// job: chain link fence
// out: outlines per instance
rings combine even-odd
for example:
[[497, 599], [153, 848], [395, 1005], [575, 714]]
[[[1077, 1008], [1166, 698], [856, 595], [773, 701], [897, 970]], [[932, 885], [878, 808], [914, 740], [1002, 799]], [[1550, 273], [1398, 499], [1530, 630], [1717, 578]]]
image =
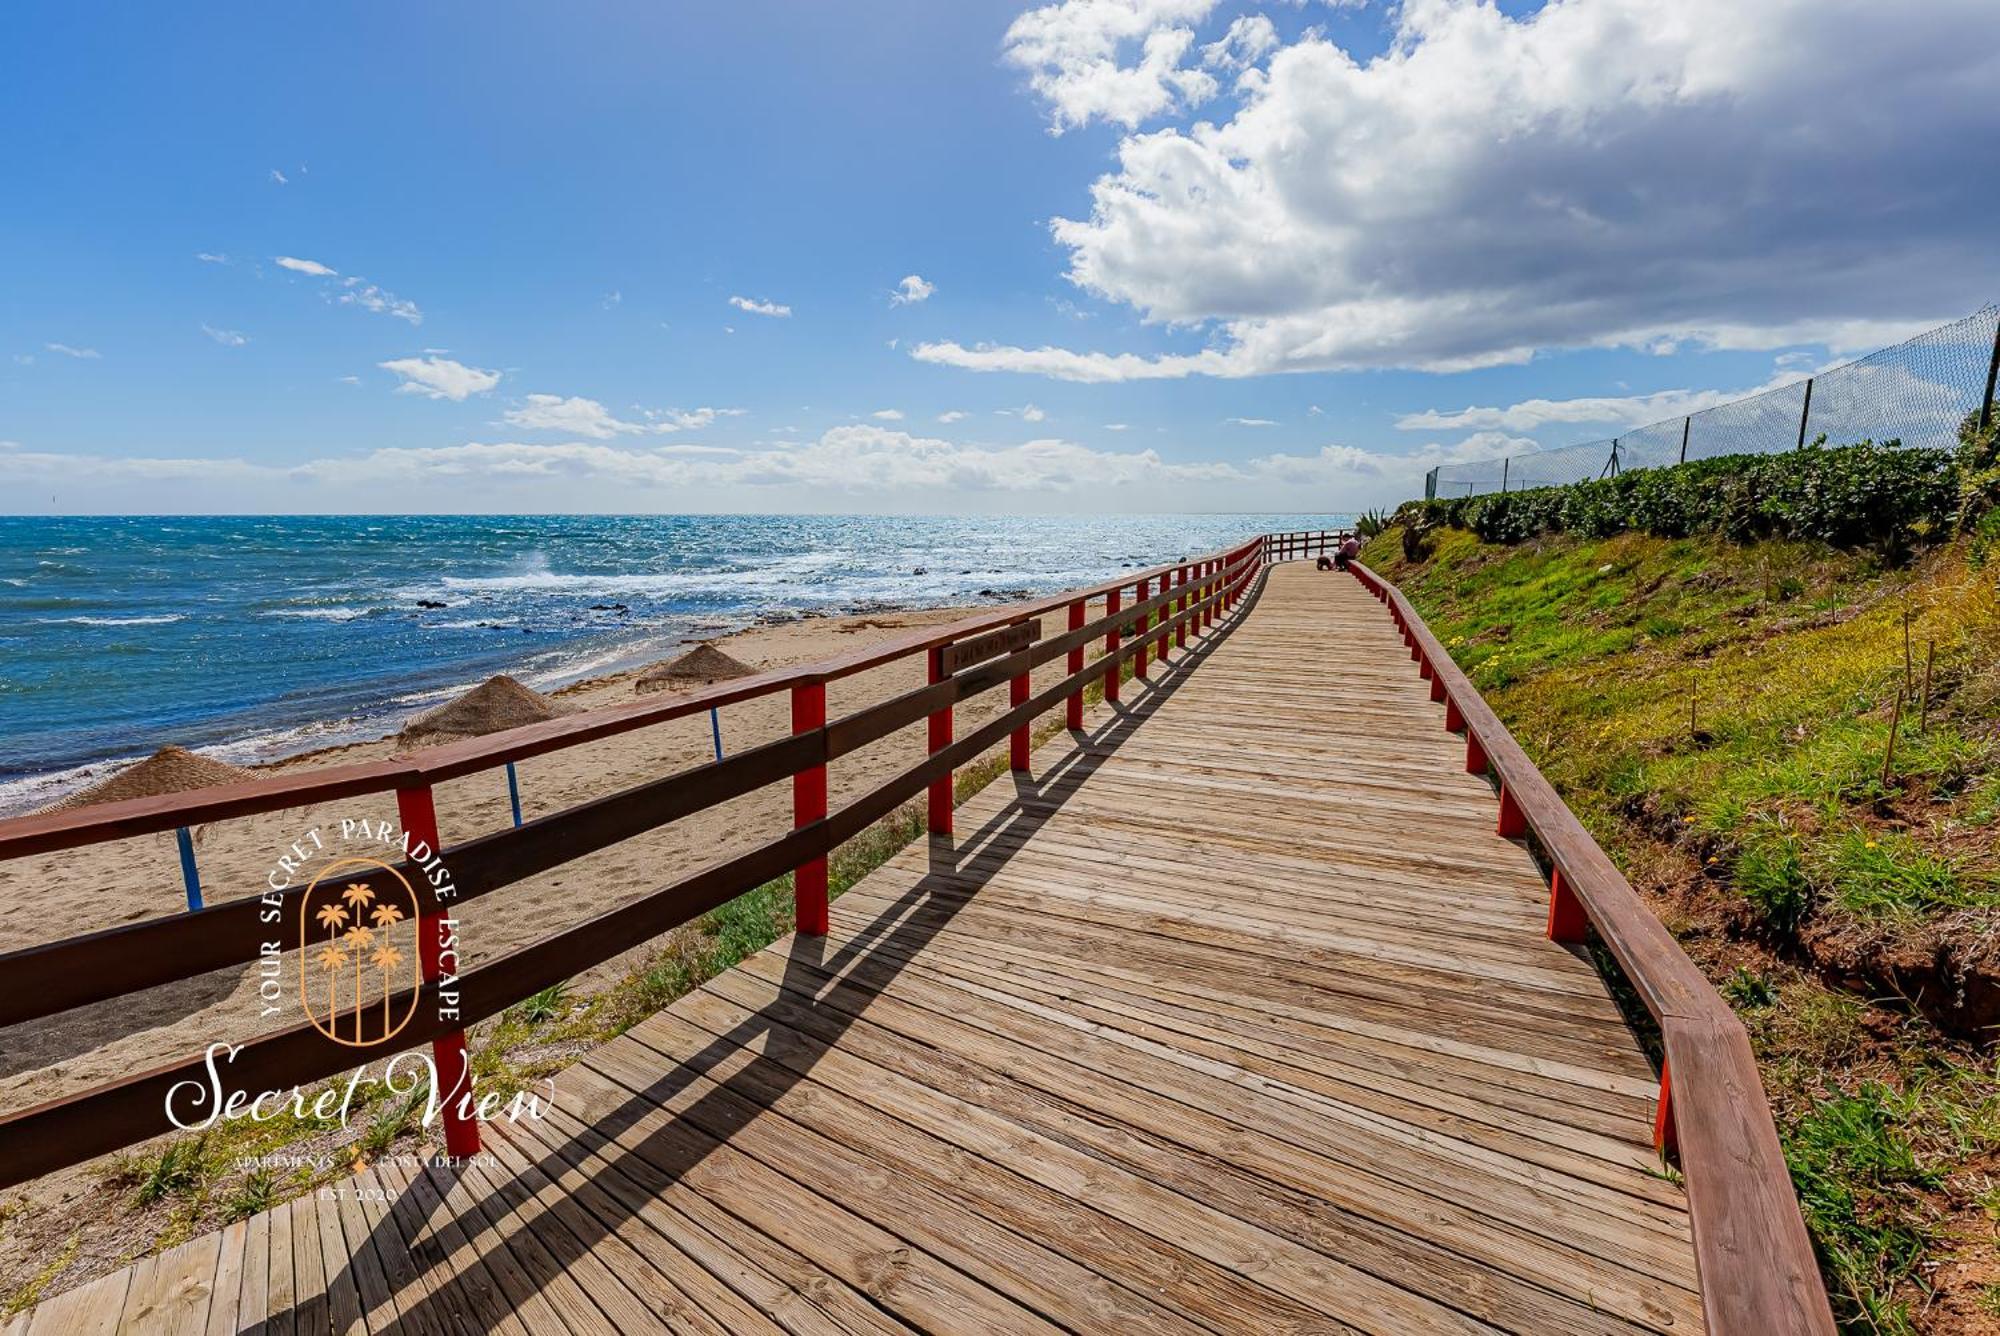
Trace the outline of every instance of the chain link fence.
[[1796, 448], [1825, 435], [1833, 445], [1897, 439], [1906, 447], [1953, 448], [1962, 422], [1969, 414], [1978, 414], [1983, 428], [1994, 412], [1996, 370], [2000, 372], [2000, 306], [1988, 306], [1972, 315], [1811, 378], [1688, 415], [1636, 428], [1610, 439], [1488, 460], [1438, 466], [1426, 478], [1427, 500], [1572, 483], [1614, 475], [1628, 469], [1664, 466], [1719, 455], [1776, 452]]

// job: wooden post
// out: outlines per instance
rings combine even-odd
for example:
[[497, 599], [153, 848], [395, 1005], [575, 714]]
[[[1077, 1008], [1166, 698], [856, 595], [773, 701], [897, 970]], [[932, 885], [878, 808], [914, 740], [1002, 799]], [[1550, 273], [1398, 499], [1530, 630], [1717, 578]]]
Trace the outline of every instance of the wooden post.
[[[1154, 613], [1143, 614], [1134, 659], [1135, 677], [1143, 679], [1148, 673], [1149, 653], [1152, 637], [1145, 634], [1146, 624], [1153, 618]], [[1141, 578], [1136, 585], [1135, 603], [1142, 604], [1146, 602], [1151, 591], [1151, 578]]]
[[1552, 869], [1550, 880], [1550, 900], [1547, 933], [1549, 939], [1559, 942], [1579, 942], [1585, 940], [1588, 924], [1587, 915], [1581, 903], [1570, 889], [1558, 869]]
[[1927, 644], [1926, 664], [1923, 677], [1920, 722], [1920, 732], [1927, 732], [1928, 717], [1931, 701], [1931, 692], [1935, 654], [1935, 638], [1930, 638]]
[[1886, 791], [1892, 783], [1893, 773], [1893, 758], [1898, 735], [1904, 697], [1900, 691], [1895, 698], [1880, 779], [1881, 787]]
[[1466, 734], [1466, 772], [1477, 775], [1486, 775], [1489, 765], [1488, 758], [1475, 733], [1468, 728]]
[[1434, 703], [1447, 700], [1447, 694], [1442, 677], [1434, 671], [1430, 675], [1430, 698]]
[[[1109, 661], [1104, 679], [1104, 694], [1106, 702], [1116, 704], [1120, 698], [1120, 665], [1114, 657], [1121, 644], [1121, 635], [1115, 625], [1107, 633], [1105, 639], [1105, 654]], [[1113, 589], [1106, 595], [1106, 615], [1113, 618], [1122, 610], [1122, 590]]]
[[1504, 838], [1517, 838], [1525, 835], [1527, 828], [1524, 815], [1509, 789], [1502, 783], [1496, 832]]
[[[478, 1121], [468, 1113], [471, 1094], [469, 1054], [463, 1030], [454, 1030], [433, 1039], [432, 1052], [437, 1084], [436, 1093], [448, 1155], [462, 1160], [480, 1152]], [[396, 790], [397, 804], [408, 856], [419, 864], [443, 853], [431, 788], [427, 786]], [[443, 978], [446, 955], [450, 954], [450, 975], [461, 974], [456, 946], [457, 920], [443, 908], [421, 921], [418, 944], [421, 976], [426, 982]]]
[[[953, 828], [953, 775], [948, 771], [930, 783], [928, 790], [928, 828], [931, 834], [950, 835]], [[953, 707], [948, 704], [928, 715], [928, 745], [930, 755], [936, 755], [953, 742]], [[930, 650], [928, 657], [928, 681], [933, 684], [945, 681], [943, 647]]]
[[[1073, 730], [1081, 730], [1083, 726], [1084, 705], [1083, 686], [1080, 681], [1066, 699], [1066, 727]], [[1068, 651], [1066, 666], [1068, 675], [1072, 678], [1083, 671], [1085, 660], [1085, 648], [1080, 644]], [[1069, 604], [1068, 628], [1072, 631], [1080, 630], [1086, 623], [1086, 605], [1081, 599]]]
[[1455, 699], [1448, 696], [1446, 697], [1445, 732], [1456, 732], [1465, 726], [1462, 714]]
[[[828, 929], [828, 859], [823, 853], [794, 870], [795, 920], [798, 934], [808, 936], [824, 935]], [[824, 819], [828, 810], [828, 783], [825, 763], [796, 772], [793, 777], [794, 830]], [[792, 731], [795, 735], [823, 729], [826, 722], [826, 689], [823, 682], [794, 685], [791, 696]]]
[[1670, 1073], [1667, 1061], [1663, 1057], [1654, 1131], [1656, 1149], [1663, 1157], [1677, 1153], [1677, 1132], [1672, 1106]]
[[184, 886], [186, 904], [189, 911], [200, 911], [203, 907], [203, 900], [191, 831], [184, 826], [176, 829], [175, 834]]

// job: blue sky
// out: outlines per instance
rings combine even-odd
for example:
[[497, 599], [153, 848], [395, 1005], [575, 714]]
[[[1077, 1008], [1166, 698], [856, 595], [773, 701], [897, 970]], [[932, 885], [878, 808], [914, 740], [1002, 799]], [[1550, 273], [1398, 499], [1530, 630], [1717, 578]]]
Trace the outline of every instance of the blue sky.
[[1083, 0], [1046, 4], [856, 4], [90, 7], [19, 3], [0, 16], [0, 182], [0, 506], [12, 511], [445, 510], [1062, 510], [1340, 508], [1400, 500], [1430, 463], [1587, 439], [1759, 386], [1967, 312], [1996, 296], [1994, 64], [1974, 0], [1939, 0], [1916, 14], [1878, 5], [1565, 0], [1561, 5]]

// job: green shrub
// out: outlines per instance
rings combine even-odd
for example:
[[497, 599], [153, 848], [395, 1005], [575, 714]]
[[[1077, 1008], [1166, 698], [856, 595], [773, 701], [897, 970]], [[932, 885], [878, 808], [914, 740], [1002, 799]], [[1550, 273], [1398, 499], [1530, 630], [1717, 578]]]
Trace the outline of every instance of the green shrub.
[[1601, 539], [1632, 530], [1672, 539], [1713, 532], [1738, 542], [1779, 536], [1847, 548], [1873, 547], [1899, 558], [1915, 545], [1948, 534], [1963, 506], [1959, 461], [1952, 451], [1903, 448], [1895, 441], [1826, 448], [1822, 442], [1781, 454], [1723, 456], [1665, 468], [1632, 470], [1607, 479], [1415, 504], [1398, 513], [1405, 523], [1465, 527], [1490, 543], [1517, 543], [1542, 534], [1563, 532]]

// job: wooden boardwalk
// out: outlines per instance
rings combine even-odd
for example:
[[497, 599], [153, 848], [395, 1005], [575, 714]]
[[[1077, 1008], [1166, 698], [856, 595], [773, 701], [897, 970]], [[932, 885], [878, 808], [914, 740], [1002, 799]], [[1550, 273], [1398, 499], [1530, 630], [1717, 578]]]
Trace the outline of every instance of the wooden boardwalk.
[[37, 1335], [113, 1329], [196, 1332], [927, 1331], [1698, 1331], [1702, 1324], [1685, 1202], [1649, 1145], [1656, 1076], [1587, 957], [1545, 939], [1547, 888], [1522, 846], [1496, 836], [1492, 788], [1471, 775], [1384, 609], [1350, 579], [1278, 566], [1249, 614], [1095, 717], [1086, 741], [1064, 734], [957, 812], [957, 837], [914, 846], [836, 902], [828, 937], [783, 940], [557, 1076], [555, 1111], [540, 1124], [487, 1125], [489, 1161], [458, 1171], [377, 1165], [337, 1196], [302, 1199], [57, 1298], [16, 1325]]

